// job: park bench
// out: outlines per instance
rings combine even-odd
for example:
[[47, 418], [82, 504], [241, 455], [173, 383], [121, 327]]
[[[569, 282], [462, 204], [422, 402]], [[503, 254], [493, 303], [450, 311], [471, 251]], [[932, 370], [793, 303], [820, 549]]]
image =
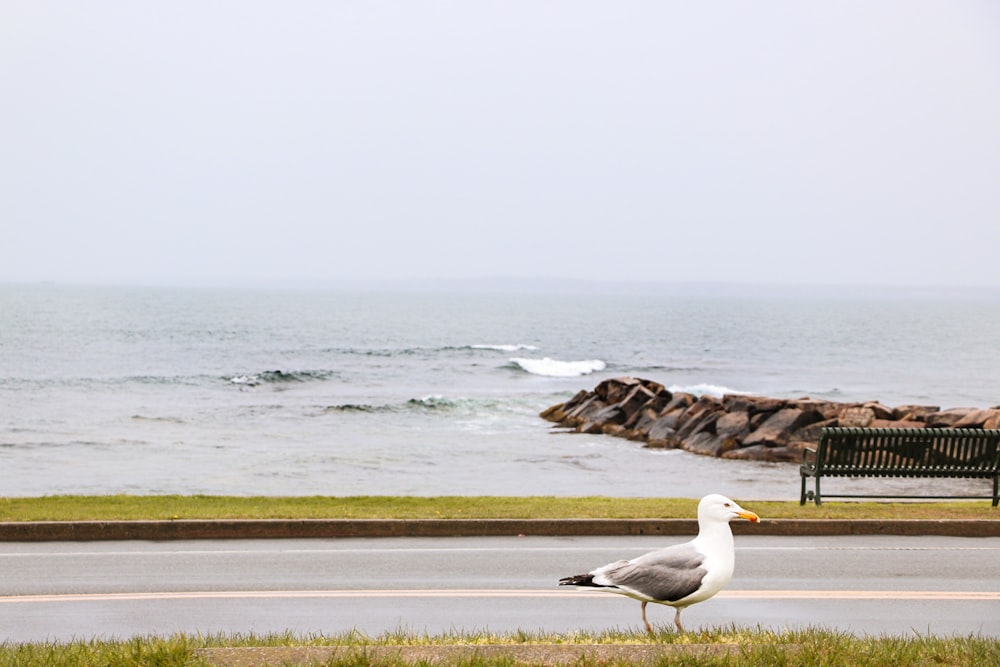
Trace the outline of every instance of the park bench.
[[[1000, 500], [1000, 430], [924, 428], [911, 429], [895, 428], [859, 428], [837, 427], [822, 429], [820, 441], [817, 448], [805, 447], [800, 469], [801, 483], [800, 506], [813, 499], [818, 506], [822, 501], [820, 482], [822, 477], [907, 477], [992, 479], [993, 484], [992, 496], [918, 496], [928, 498], [962, 498], [991, 499], [995, 508]], [[916, 496], [839, 494], [825, 494], [829, 497], [848, 498], [869, 497], [892, 498], [911, 498]], [[814, 491], [806, 491], [807, 481], [811, 476], [814, 480]]]

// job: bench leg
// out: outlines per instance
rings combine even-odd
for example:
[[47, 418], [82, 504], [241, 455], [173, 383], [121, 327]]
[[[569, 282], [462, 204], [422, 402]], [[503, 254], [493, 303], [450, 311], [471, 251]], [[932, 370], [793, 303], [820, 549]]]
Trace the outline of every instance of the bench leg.
[[820, 477], [817, 475], [815, 479], [815, 505], [820, 506], [822, 502], [821, 500], [820, 485]]
[[818, 506], [821, 502], [819, 495], [819, 488], [820, 481], [818, 476], [814, 478], [815, 492], [811, 491], [807, 491], [807, 478], [805, 474], [800, 474], [801, 481], [800, 496], [800, 506], [805, 505], [807, 501], [814, 501]]
[[1000, 476], [995, 476], [993, 480], [993, 495], [992, 506], [997, 508], [1000, 503], [1000, 484]]

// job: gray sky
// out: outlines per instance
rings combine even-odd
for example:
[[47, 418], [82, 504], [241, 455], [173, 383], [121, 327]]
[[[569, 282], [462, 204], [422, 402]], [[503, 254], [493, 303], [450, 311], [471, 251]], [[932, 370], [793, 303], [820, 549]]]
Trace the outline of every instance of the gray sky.
[[617, 281], [1000, 285], [1000, 2], [955, 0], [718, 2], [454, 1], [90, 1], [0, 0], [0, 281], [255, 285], [388, 278], [585, 278]]

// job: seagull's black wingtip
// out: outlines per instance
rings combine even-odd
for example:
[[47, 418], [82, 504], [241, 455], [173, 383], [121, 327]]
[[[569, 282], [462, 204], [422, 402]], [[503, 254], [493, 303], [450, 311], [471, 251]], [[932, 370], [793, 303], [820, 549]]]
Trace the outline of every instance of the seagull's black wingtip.
[[588, 586], [599, 587], [598, 585], [593, 583], [593, 574], [580, 574], [562, 578], [559, 581], [559, 585]]

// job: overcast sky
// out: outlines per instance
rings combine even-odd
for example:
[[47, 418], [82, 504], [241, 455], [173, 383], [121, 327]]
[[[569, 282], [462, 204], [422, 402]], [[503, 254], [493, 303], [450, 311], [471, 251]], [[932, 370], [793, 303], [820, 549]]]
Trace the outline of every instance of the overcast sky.
[[508, 277], [684, 282], [1000, 285], [1000, 2], [953, 0], [717, 2], [532, 1], [90, 1], [0, 0], [0, 281], [209, 285], [320, 284], [339, 280]]

